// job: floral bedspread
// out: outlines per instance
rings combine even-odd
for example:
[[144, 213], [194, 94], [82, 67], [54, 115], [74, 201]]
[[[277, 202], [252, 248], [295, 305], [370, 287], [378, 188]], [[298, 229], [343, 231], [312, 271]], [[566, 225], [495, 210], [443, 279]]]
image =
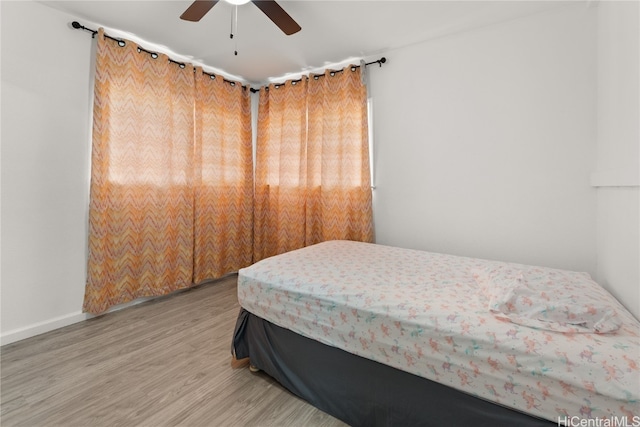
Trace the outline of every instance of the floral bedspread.
[[[302, 335], [349, 352], [446, 385], [487, 400], [556, 422], [567, 417], [613, 419], [640, 417], [640, 323], [618, 302], [585, 274], [535, 267], [538, 274], [528, 279], [534, 286], [558, 272], [560, 277], [582, 277], [615, 310], [620, 326], [615, 332], [606, 334], [554, 331], [524, 326], [496, 316], [489, 310], [480, 290], [477, 271], [499, 268], [526, 269], [532, 267], [349, 241], [329, 241], [266, 259], [239, 271], [238, 294], [240, 305], [257, 316]], [[568, 283], [559, 280], [545, 285], [552, 300], [555, 287], [566, 295]]]

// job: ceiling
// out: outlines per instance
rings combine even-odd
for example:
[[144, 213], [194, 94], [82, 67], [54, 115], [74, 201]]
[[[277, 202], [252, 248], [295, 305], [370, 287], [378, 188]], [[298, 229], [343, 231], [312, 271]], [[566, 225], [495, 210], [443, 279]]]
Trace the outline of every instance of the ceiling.
[[373, 60], [385, 54], [393, 62], [390, 50], [423, 41], [522, 17], [567, 4], [559, 1], [396, 1], [373, 0], [365, 1], [345, 1], [283, 0], [278, 3], [303, 27], [300, 32], [287, 37], [254, 4], [239, 5], [237, 30], [233, 39], [229, 38], [233, 6], [221, 0], [199, 23], [184, 21], [178, 18], [190, 4], [192, 0], [160, 1], [93, 0], [45, 1], [40, 2], [75, 16], [83, 25], [95, 29], [99, 26], [124, 32], [128, 35], [179, 55], [178, 59], [206, 65], [229, 77], [253, 84], [284, 80], [288, 76], [314, 71], [356, 58]]

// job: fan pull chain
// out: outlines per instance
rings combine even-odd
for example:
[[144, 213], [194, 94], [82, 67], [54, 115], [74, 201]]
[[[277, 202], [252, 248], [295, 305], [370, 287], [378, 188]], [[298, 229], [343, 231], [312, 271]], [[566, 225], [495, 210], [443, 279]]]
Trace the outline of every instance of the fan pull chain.
[[[238, 5], [234, 6], [234, 7], [232, 11], [231, 18], [231, 24], [230, 39], [234, 39], [234, 35], [237, 31], [238, 19]], [[235, 39], [235, 44], [234, 55], [236, 56], [238, 55], [237, 48], [237, 39]]]

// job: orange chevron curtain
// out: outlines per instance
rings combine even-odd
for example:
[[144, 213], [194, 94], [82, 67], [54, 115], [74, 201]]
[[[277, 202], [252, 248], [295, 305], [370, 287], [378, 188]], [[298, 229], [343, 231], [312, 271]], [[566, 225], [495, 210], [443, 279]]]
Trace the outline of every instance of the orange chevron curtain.
[[[249, 113], [244, 94], [224, 92], [218, 83], [211, 84], [190, 66], [180, 67], [161, 53], [155, 60], [128, 40], [123, 48], [105, 37], [101, 28], [97, 40], [91, 183], [90, 187], [88, 272], [83, 311], [97, 314], [106, 311], [109, 307], [141, 297], [162, 295], [190, 286], [193, 282], [222, 275], [250, 262], [251, 246], [245, 241], [251, 230], [251, 184], [247, 184], [247, 168], [251, 169], [251, 142]], [[234, 247], [218, 258], [210, 253], [220, 247], [216, 230], [227, 227], [226, 221], [231, 232], [222, 238], [238, 238], [228, 246]], [[210, 187], [210, 180], [220, 179], [219, 173], [230, 178], [217, 187]], [[210, 126], [222, 127], [221, 133], [211, 132]], [[249, 253], [237, 257], [234, 263], [228, 260], [243, 251]], [[228, 150], [240, 150], [230, 155], [219, 155]], [[237, 192], [250, 201], [239, 202]]]
[[209, 278], [216, 278], [251, 264], [253, 243], [253, 181], [251, 111], [250, 93], [239, 84], [229, 84], [221, 78], [214, 79], [197, 69], [195, 74], [196, 96], [195, 113], [196, 121], [195, 144], [195, 228], [194, 281], [198, 283]]
[[370, 186], [366, 89], [361, 79], [361, 68], [351, 66], [336, 72], [328, 71], [323, 75], [297, 82], [289, 81], [281, 85], [271, 85], [260, 90], [255, 186], [254, 261], [294, 249], [332, 239], [344, 239], [371, 242], [373, 238], [372, 203]]
[[370, 176], [367, 99], [366, 88], [362, 80], [362, 67], [349, 66], [338, 72], [327, 70], [322, 77], [309, 79], [307, 161], [306, 245], [310, 245], [328, 240], [342, 239], [369, 242], [373, 242], [372, 198]]
[[260, 90], [259, 98], [256, 154], [254, 224], [254, 261], [305, 246], [306, 158], [306, 136], [307, 80], [296, 82], [289, 81], [282, 85], [271, 85]]

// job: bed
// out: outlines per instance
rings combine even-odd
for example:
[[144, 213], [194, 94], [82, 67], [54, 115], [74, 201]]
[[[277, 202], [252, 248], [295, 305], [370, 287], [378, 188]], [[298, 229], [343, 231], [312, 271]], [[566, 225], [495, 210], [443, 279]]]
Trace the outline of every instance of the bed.
[[615, 299], [583, 273], [454, 256], [351, 241], [329, 241], [266, 259], [239, 271], [238, 296], [241, 307], [232, 344], [233, 359], [249, 358], [252, 365], [273, 377], [293, 393], [351, 425], [573, 425], [580, 420], [596, 419], [640, 425], [640, 323]]

